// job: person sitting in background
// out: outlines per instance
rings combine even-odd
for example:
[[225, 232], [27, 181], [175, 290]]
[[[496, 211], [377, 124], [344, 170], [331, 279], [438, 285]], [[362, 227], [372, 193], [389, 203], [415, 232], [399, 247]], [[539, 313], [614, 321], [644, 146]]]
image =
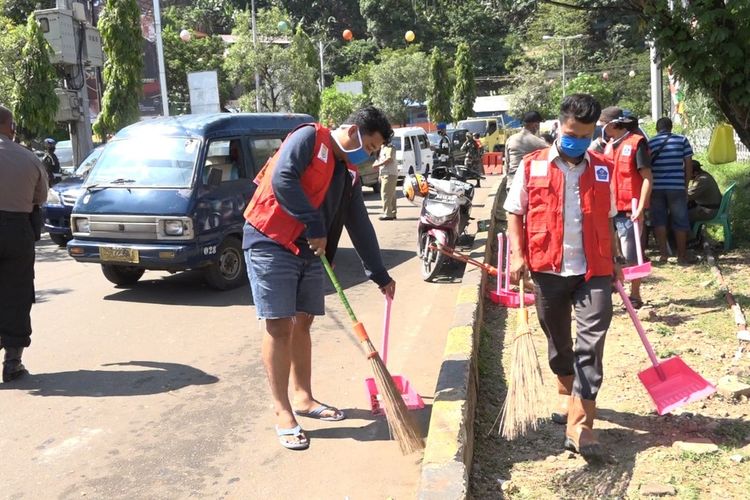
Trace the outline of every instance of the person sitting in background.
[[703, 170], [700, 162], [696, 160], [692, 160], [692, 176], [688, 188], [688, 217], [691, 225], [698, 221], [704, 221], [713, 219], [717, 215], [722, 199], [722, 194], [714, 177], [709, 173]]

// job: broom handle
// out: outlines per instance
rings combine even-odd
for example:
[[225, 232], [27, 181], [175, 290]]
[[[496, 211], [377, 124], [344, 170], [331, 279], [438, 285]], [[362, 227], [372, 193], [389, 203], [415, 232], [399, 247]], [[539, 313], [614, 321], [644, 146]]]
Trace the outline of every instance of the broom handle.
[[507, 238], [503, 235], [506, 240], [505, 259], [505, 285], [504, 287], [507, 292], [510, 288], [509, 273], [510, 247], [510, 243], [509, 238]]
[[348, 314], [353, 323], [358, 323], [356, 316], [350, 305], [338, 280], [326, 256], [323, 253], [320, 258], [331, 282], [333, 283], [334, 287]]
[[524, 280], [523, 275], [522, 275], [519, 281], [519, 307], [520, 315], [522, 316], [524, 315], [525, 307], [525, 293]]
[[646, 336], [645, 332], [633, 306], [623, 287], [621, 282], [617, 279], [615, 286], [620, 295], [641, 340], [647, 352], [652, 364], [661, 378], [663, 379], [664, 375], [660, 366], [659, 361], [651, 345]]
[[[638, 265], [643, 265], [643, 256], [641, 244], [641, 239], [638, 220], [637, 219], [633, 221], [636, 248]], [[634, 213], [637, 209], [638, 202], [637, 202], [636, 198], [632, 198], [631, 202], [632, 212]]]
[[[498, 270], [502, 269], [503, 240], [503, 236], [502, 233], [498, 233], [497, 236], [498, 251], [497, 258], [497, 268]], [[498, 276], [497, 279], [496, 292], [498, 296], [500, 295], [502, 283], [502, 276]]]
[[392, 298], [386, 295], [384, 316], [383, 337], [381, 353], [381, 357], [383, 364], [387, 365], [388, 349], [389, 340], [390, 322], [391, 314]]

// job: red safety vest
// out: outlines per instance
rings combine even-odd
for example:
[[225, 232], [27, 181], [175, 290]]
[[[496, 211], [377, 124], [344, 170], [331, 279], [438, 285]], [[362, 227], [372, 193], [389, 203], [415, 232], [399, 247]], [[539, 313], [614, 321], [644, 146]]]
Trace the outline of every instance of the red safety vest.
[[[629, 133], [615, 149], [610, 142], [605, 148], [605, 153], [611, 160], [614, 166], [614, 187], [616, 199], [616, 206], [618, 211], [632, 211], [632, 198], [640, 199], [641, 191], [643, 180], [637, 167], [636, 153], [640, 143], [646, 139], [639, 134]], [[645, 206], [648, 207], [648, 199]]]
[[[258, 186], [244, 213], [245, 220], [259, 231], [294, 253], [299, 254], [299, 249], [294, 243], [305, 229], [304, 225], [282, 208], [275, 196], [272, 185], [273, 172], [280, 152], [283, 148], [284, 144], [267, 162], [254, 181]], [[301, 186], [311, 205], [317, 209], [321, 206], [326, 196], [334, 172], [335, 161], [330, 130], [315, 122], [315, 143], [312, 161], [305, 170], [301, 178]], [[296, 128], [290, 135], [301, 128], [311, 124], [307, 124]]]
[[[530, 270], [540, 272], [547, 271], [560, 272], [562, 267], [563, 241], [564, 175], [554, 162], [548, 159], [550, 147], [527, 154], [524, 159], [526, 186], [529, 200], [525, 226], [526, 246], [526, 260]], [[604, 155], [589, 151], [590, 162], [586, 167], [579, 180], [580, 200], [583, 217], [583, 245], [587, 265], [586, 280], [594, 276], [608, 276], [613, 274], [613, 258], [611, 246], [610, 187], [612, 164]]]

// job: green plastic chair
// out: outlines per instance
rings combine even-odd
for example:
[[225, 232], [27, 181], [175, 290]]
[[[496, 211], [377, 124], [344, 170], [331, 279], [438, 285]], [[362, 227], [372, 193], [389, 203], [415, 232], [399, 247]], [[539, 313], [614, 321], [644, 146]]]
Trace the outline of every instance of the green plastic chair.
[[732, 199], [732, 195], [736, 186], [736, 182], [733, 182], [726, 190], [722, 197], [721, 203], [716, 216], [712, 219], [705, 221], [696, 221], [692, 227], [692, 233], [694, 240], [698, 235], [702, 225], [723, 225], [724, 248], [727, 252], [732, 246], [732, 235], [729, 214]]

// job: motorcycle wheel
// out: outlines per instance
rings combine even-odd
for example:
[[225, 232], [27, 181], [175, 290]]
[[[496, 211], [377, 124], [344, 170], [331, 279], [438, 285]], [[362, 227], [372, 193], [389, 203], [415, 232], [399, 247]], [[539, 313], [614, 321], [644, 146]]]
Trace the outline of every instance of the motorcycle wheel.
[[446, 259], [445, 255], [436, 250], [429, 248], [437, 245], [437, 241], [433, 236], [426, 232], [421, 236], [420, 245], [420, 256], [421, 268], [423, 280], [429, 282], [437, 275]]

